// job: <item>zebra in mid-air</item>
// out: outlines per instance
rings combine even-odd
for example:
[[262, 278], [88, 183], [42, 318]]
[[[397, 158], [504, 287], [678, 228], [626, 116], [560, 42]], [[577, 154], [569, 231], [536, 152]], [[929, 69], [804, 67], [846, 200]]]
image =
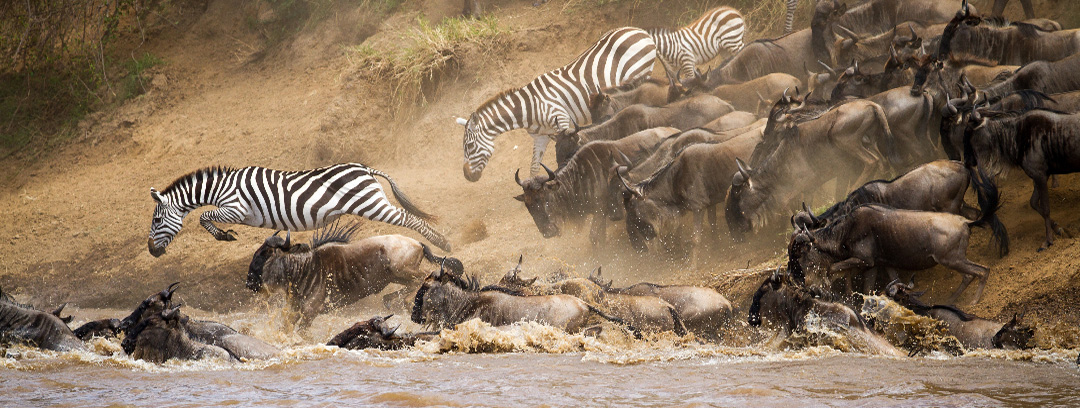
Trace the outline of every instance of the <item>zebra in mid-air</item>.
[[592, 119], [589, 107], [600, 91], [649, 74], [655, 61], [656, 48], [651, 36], [643, 30], [631, 27], [623, 27], [606, 32], [599, 41], [569, 64], [541, 75], [523, 87], [503, 91], [482, 104], [468, 119], [458, 118], [457, 122], [465, 127], [463, 146], [464, 150], [463, 176], [470, 181], [478, 181], [494, 149], [494, 140], [497, 135], [516, 129], [526, 129], [534, 140], [531, 172], [536, 175], [540, 169], [540, 162], [552, 136], [574, 130], [579, 126], [591, 123]]
[[[156, 204], [148, 244], [149, 252], [156, 257], [161, 256], [182, 227], [183, 219], [190, 211], [209, 204], [218, 207], [200, 215], [200, 224], [219, 241], [236, 241], [235, 231], [222, 231], [213, 222], [245, 225], [291, 231], [305, 231], [321, 228], [345, 214], [355, 214], [369, 219], [412, 229], [443, 250], [450, 251], [450, 243], [426, 222], [435, 218], [415, 207], [387, 174], [359, 163], [344, 163], [311, 170], [295, 171], [282, 171], [253, 166], [243, 168], [211, 167], [197, 170], [180, 177], [160, 192], [151, 187], [151, 194]], [[393, 205], [387, 198], [375, 175], [386, 179], [402, 208]]]
[[659, 28], [649, 29], [657, 48], [657, 53], [667, 72], [669, 80], [681, 83], [681, 77], [697, 78], [699, 72], [696, 66], [714, 59], [722, 48], [733, 54], [742, 49], [745, 25], [742, 15], [734, 8], [723, 6], [709, 11], [690, 24], [677, 30]]

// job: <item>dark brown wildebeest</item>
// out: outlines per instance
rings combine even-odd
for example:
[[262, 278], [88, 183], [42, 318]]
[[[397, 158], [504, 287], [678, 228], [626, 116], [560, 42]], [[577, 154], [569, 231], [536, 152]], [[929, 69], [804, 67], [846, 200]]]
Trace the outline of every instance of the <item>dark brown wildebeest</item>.
[[833, 61], [831, 48], [836, 37], [836, 27], [844, 27], [852, 35], [876, 35], [892, 30], [902, 23], [911, 21], [927, 25], [949, 22], [957, 9], [961, 8], [961, 2], [952, 0], [871, 0], [850, 8], [844, 3], [834, 0], [824, 0], [817, 2], [811, 24], [813, 54], [821, 61]]
[[702, 238], [704, 218], [708, 212], [711, 236], [718, 234], [716, 206], [723, 203], [731, 178], [737, 171], [736, 160], [749, 157], [761, 140], [761, 132], [751, 131], [733, 139], [720, 143], [693, 144], [680, 150], [672, 160], [642, 181], [635, 184], [628, 181], [621, 170], [619, 175], [626, 191], [622, 194], [626, 211], [626, 227], [631, 245], [639, 252], [648, 251], [647, 242], [661, 236], [669, 235], [679, 227], [679, 216], [687, 212], [694, 213], [693, 241], [695, 248]]
[[[838, 179], [838, 190], [872, 178], [900, 161], [886, 115], [880, 106], [872, 102], [857, 100], [838, 106], [815, 119], [798, 124], [786, 122], [771, 139], [776, 143], [776, 147], [758, 145], [751, 160], [758, 163], [752, 168], [739, 161], [739, 171], [733, 175], [725, 207], [725, 216], [732, 234], [736, 240], [741, 240], [743, 235], [767, 224], [798, 195], [817, 191], [827, 180]], [[768, 125], [763, 140], [770, 141]], [[770, 153], [759, 153], [763, 148], [768, 149]]]
[[751, 124], [740, 128], [716, 133], [703, 129], [693, 129], [673, 135], [663, 140], [652, 155], [632, 168], [628, 174], [629, 180], [638, 181], [645, 179], [654, 173], [661, 167], [673, 160], [676, 155], [685, 148], [691, 145], [705, 143], [721, 143], [755, 131], [759, 138], [767, 119], [760, 119]]
[[754, 295], [749, 310], [747, 321], [750, 326], [760, 326], [766, 321], [782, 335], [804, 332], [811, 328], [810, 324], [825, 326], [813, 329], [823, 329], [843, 335], [850, 340], [854, 340], [852, 345], [871, 353], [898, 356], [903, 355], [886, 340], [870, 330], [861, 316], [850, 308], [838, 302], [828, 300], [828, 294], [805, 288], [788, 274], [778, 270], [764, 281]]
[[1044, 218], [1046, 239], [1038, 251], [1046, 250], [1053, 242], [1054, 234], [1064, 232], [1050, 217], [1049, 199], [1047, 182], [1050, 175], [1080, 172], [1080, 115], [1060, 113], [1038, 109], [1025, 112], [1010, 112], [994, 116], [984, 115], [977, 108], [969, 116], [964, 136], [964, 159], [967, 164], [994, 171], [1003, 166], [1019, 166], [1035, 185], [1029, 204]]
[[85, 350], [83, 343], [79, 339], [58, 315], [63, 306], [54, 313], [43, 312], [27, 305], [17, 303], [0, 289], [0, 344], [9, 343], [20, 343], [35, 346], [42, 349], [58, 351]]
[[720, 85], [708, 92], [710, 94], [730, 103], [736, 110], [755, 113], [760, 115], [766, 113], [772, 104], [782, 96], [784, 90], [798, 88], [803, 84], [797, 77], [784, 73], [773, 73], [741, 83], [735, 84]]
[[[151, 322], [161, 330], [169, 329], [174, 317], [183, 330], [183, 336], [174, 333], [166, 337], [153, 337], [162, 341], [169, 339], [181, 342], [180, 337], [188, 337], [196, 342], [221, 348], [227, 351], [229, 355], [241, 360], [270, 358], [280, 353], [277, 348], [253, 337], [242, 334], [227, 326], [218, 322], [190, 319], [178, 311], [179, 304], [174, 305], [172, 298], [179, 284], [177, 281], [161, 291], [150, 296], [139, 304], [130, 315], [121, 320], [119, 328], [125, 335], [125, 340], [132, 339], [126, 349], [135, 347], [136, 327], [142, 322], [147, 323], [142, 326], [151, 325], [148, 319], [155, 318], [159, 321]], [[165, 312], [176, 307], [176, 316], [166, 318]], [[164, 347], [158, 344], [154, 347]]]
[[733, 310], [731, 303], [721, 294], [712, 288], [684, 285], [660, 285], [642, 282], [623, 288], [612, 288], [612, 281], [603, 279], [599, 267], [595, 273], [590, 275], [588, 279], [601, 287], [608, 293], [639, 296], [656, 296], [672, 305], [688, 330], [700, 336], [715, 339], [719, 338], [721, 328], [730, 321]]
[[1076, 91], [1080, 89], [1080, 75], [1075, 75], [1080, 68], [1080, 52], [1067, 58], [1052, 62], [1040, 61], [1033, 62], [1018, 69], [1013, 74], [1003, 81], [985, 87], [981, 89], [986, 101], [993, 103], [1008, 95], [1021, 90], [1033, 90], [1048, 94]]
[[1056, 61], [1080, 52], [1080, 30], [1067, 30], [1046, 32], [1033, 25], [1018, 23], [1003, 27], [997, 27], [976, 14], [961, 9], [948, 24], [943, 32], [937, 53], [938, 59], [942, 60], [951, 55], [970, 55], [991, 60], [1001, 65], [1021, 65], [1036, 61]]
[[990, 269], [970, 261], [966, 256], [971, 227], [989, 223], [998, 207], [996, 188], [988, 182], [987, 192], [980, 195], [981, 208], [986, 209], [975, 222], [953, 214], [895, 209], [877, 204], [864, 204], [837, 218], [824, 227], [813, 231], [803, 228], [796, 232], [789, 247], [803, 249], [799, 251], [789, 250], [789, 257], [799, 262], [801, 271], [821, 271], [823, 276], [858, 274], [876, 266], [885, 268], [894, 276], [894, 269], [913, 271], [924, 270], [940, 264], [963, 275], [963, 281], [950, 298], [948, 304], [953, 304], [976, 277], [980, 282], [972, 303], [980, 300]]
[[[856, 207], [863, 204], [881, 204], [897, 209], [938, 212], [969, 216], [975, 211], [964, 203], [964, 197], [969, 185], [973, 185], [978, 193], [985, 195], [990, 194], [986, 185], [990, 181], [977, 176], [961, 162], [948, 160], [940, 160], [922, 165], [892, 180], [879, 180], [868, 182], [850, 193], [845, 200], [835, 204], [817, 216], [805, 209], [791, 218], [795, 228], [805, 226], [810, 229], [817, 229], [826, 226], [829, 221], [849, 212]], [[1008, 253], [1008, 235], [1004, 226], [995, 214], [988, 220], [998, 244], [1001, 257]]]
[[[897, 168], [907, 168], [912, 165], [933, 160], [937, 155], [936, 137], [931, 133], [939, 127], [934, 123], [936, 110], [933, 97], [927, 93], [912, 94], [909, 86], [904, 85], [867, 96], [857, 95], [868, 101], [876, 103], [883, 109], [890, 129], [895, 139], [898, 152], [906, 162], [898, 163]], [[843, 78], [836, 88], [837, 91], [846, 88]]]
[[851, 61], [858, 61], [865, 66], [869, 64], [878, 65], [887, 62], [890, 57], [906, 64], [906, 59], [923, 49], [923, 37], [916, 32], [916, 27], [925, 32], [930, 30], [937, 29], [939, 35], [945, 24], [927, 27], [917, 22], [905, 22], [888, 31], [880, 34], [868, 36], [860, 36], [843, 26], [835, 27], [844, 35], [833, 44], [833, 64], [839, 64]]
[[513, 197], [524, 204], [545, 239], [561, 235], [561, 223], [579, 221], [592, 216], [591, 240], [595, 244], [601, 244], [606, 241], [606, 220], [622, 220], [623, 212], [620, 187], [613, 182], [616, 176], [613, 164], [633, 165], [650, 156], [662, 139], [679, 131], [673, 128], [652, 128], [621, 139], [612, 141], [603, 140], [591, 142], [582, 147], [555, 173], [542, 164], [547, 173], [522, 180], [516, 171], [515, 180], [523, 190], [523, 194]]
[[941, 321], [946, 325], [950, 333], [957, 338], [966, 349], [989, 349], [994, 348], [1017, 349], [1026, 349], [1031, 348], [1031, 341], [1034, 336], [1034, 328], [1020, 325], [1016, 314], [1008, 323], [1004, 324], [980, 318], [949, 305], [927, 305], [918, 298], [925, 292], [915, 292], [912, 285], [906, 285], [898, 281], [894, 281], [887, 286], [885, 293], [899, 304], [910, 309], [917, 314], [931, 317]]
[[397, 350], [413, 346], [417, 340], [431, 340], [437, 333], [404, 334], [396, 334], [400, 326], [390, 327], [387, 320], [394, 315], [384, 317], [375, 317], [365, 321], [358, 322], [349, 328], [334, 336], [326, 345], [355, 350], [367, 349], [372, 348], [382, 350]]
[[224, 348], [214, 345], [207, 344], [191, 339], [185, 324], [188, 319], [179, 312], [180, 305], [176, 305], [159, 312], [143, 317], [132, 326], [127, 328], [125, 337], [121, 344], [124, 351], [133, 358], [156, 363], [163, 363], [171, 359], [190, 360], [195, 360], [207, 358], [240, 361], [239, 357], [231, 354]]
[[568, 295], [573, 296], [598, 309], [642, 331], [653, 332], [671, 331], [681, 336], [686, 334], [686, 328], [676, 308], [665, 300], [654, 295], [635, 295], [606, 292], [603, 287], [588, 278], [570, 278], [551, 283], [537, 282], [537, 278], [524, 279], [519, 276], [521, 269], [521, 257], [518, 265], [506, 273], [497, 286], [532, 296]]
[[73, 334], [81, 340], [85, 341], [95, 337], [115, 338], [119, 332], [120, 320], [113, 318], [91, 321], [86, 323], [73, 330]]
[[[479, 283], [474, 277], [464, 278], [441, 268], [427, 277], [415, 295], [411, 318], [414, 323], [431, 325], [441, 330], [475, 318], [494, 326], [504, 326], [519, 322], [535, 322], [558, 328], [570, 333], [576, 333], [584, 329], [594, 314], [619, 325], [625, 324], [622, 320], [608, 315], [574, 296], [566, 295], [525, 296], [519, 292], [501, 287], [488, 287], [481, 290]], [[631, 331], [640, 336], [634, 327], [628, 327]]]
[[[407, 296], [415, 290], [424, 276], [419, 268], [423, 259], [438, 264], [444, 259], [433, 255], [425, 245], [411, 238], [398, 235], [380, 236], [351, 241], [360, 224], [332, 224], [314, 236], [311, 244], [293, 244], [289, 235], [282, 239], [277, 233], [267, 238], [251, 259], [246, 286], [257, 294], [280, 290], [285, 292], [290, 309], [299, 313], [297, 320], [300, 327], [304, 327], [330, 304], [340, 307], [352, 304], [366, 297], [380, 292], [392, 283], [403, 285], [403, 289], [383, 296], [383, 303], [388, 308], [407, 307]], [[450, 267], [456, 271], [463, 270], [460, 260], [446, 258]]]

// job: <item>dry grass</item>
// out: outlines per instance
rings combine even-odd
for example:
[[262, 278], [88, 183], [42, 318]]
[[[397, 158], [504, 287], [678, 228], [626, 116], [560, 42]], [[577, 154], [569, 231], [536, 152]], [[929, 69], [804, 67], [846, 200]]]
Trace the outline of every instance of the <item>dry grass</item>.
[[469, 47], [484, 52], [500, 49], [508, 31], [500, 25], [495, 17], [489, 15], [478, 19], [460, 17], [448, 18], [435, 25], [422, 18], [417, 18], [417, 26], [406, 35], [405, 45], [400, 47], [389, 44], [385, 47], [363, 44], [347, 48], [347, 57], [351, 63], [369, 77], [377, 81], [385, 81], [392, 90], [393, 99], [390, 104], [395, 108], [414, 103], [426, 104], [428, 97], [426, 90], [459, 61]]

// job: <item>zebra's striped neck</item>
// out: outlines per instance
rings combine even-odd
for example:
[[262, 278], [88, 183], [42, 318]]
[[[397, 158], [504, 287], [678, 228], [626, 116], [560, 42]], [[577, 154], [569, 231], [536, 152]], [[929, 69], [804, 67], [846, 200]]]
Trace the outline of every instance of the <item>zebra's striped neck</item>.
[[492, 136], [522, 128], [534, 131], [540, 126], [536, 119], [536, 110], [531, 97], [525, 88], [518, 88], [505, 91], [485, 102], [477, 111], [481, 123], [479, 123], [481, 131]]
[[209, 205], [221, 206], [219, 204], [233, 192], [234, 188], [227, 180], [235, 173], [235, 169], [217, 166], [205, 168], [192, 172], [179, 178], [163, 190], [162, 196], [167, 197], [169, 202], [184, 212], [188, 212], [202, 206]]

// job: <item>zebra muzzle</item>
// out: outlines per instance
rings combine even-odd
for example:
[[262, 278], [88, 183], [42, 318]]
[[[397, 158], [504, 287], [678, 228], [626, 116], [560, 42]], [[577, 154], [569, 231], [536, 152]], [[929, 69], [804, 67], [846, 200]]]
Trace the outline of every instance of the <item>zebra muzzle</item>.
[[154, 240], [151, 236], [148, 240], [148, 249], [151, 255], [155, 257], [159, 257], [167, 251], [164, 247], [158, 248], [155, 244]]

